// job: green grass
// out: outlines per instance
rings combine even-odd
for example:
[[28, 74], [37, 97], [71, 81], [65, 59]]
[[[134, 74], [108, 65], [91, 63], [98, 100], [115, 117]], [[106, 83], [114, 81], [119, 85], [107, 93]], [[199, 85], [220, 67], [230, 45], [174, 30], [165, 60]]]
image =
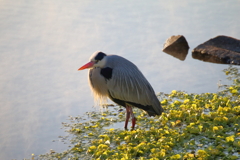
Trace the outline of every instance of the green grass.
[[222, 85], [222, 91], [216, 93], [191, 94], [184, 92], [173, 90], [170, 94], [158, 94], [165, 112], [160, 117], [148, 117], [145, 112], [138, 109], [133, 109], [137, 118], [137, 122], [136, 129], [127, 131], [123, 129], [123, 123], [125, 119], [125, 112], [119, 112], [119, 107], [106, 107], [103, 112], [89, 112], [84, 115], [86, 116], [70, 117], [70, 123], [63, 123], [64, 127], [69, 134], [67, 141], [72, 144], [69, 150], [59, 153], [54, 152], [38, 156], [32, 158], [43, 159], [97, 159], [101, 160], [110, 159], [119, 159], [123, 160], [138, 159], [146, 159], [157, 160], [168, 159], [166, 160], [189, 159], [209, 160], [216, 159], [231, 160], [240, 159], [240, 76], [238, 68], [230, 67], [224, 71], [232, 81], [233, 85]]

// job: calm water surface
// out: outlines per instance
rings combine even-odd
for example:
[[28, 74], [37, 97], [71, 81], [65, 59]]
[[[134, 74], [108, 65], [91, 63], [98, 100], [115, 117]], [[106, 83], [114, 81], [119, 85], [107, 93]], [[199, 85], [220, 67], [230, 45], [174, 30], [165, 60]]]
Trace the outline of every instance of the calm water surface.
[[[87, 62], [91, 54], [96, 50], [100, 50], [109, 54], [118, 54], [134, 62], [141, 70], [152, 85], [156, 92], [163, 92], [168, 93], [172, 90], [182, 90], [195, 93], [210, 92], [216, 92], [218, 88], [217, 84], [219, 80], [226, 84], [225, 76], [222, 70], [229, 66], [202, 62], [191, 58], [191, 52], [193, 48], [207, 40], [218, 35], [226, 35], [240, 39], [240, 1], [231, 2], [227, 1], [164, 1], [153, 1], [149, 2], [143, 1], [80, 1], [75, 0], [71, 1], [55, 0], [42, 1], [38, 0], [33, 1], [21, 0], [1, 0], [0, 5], [0, 118], [1, 123], [0, 136], [0, 159], [18, 159], [29, 158], [31, 154], [43, 154], [52, 149], [59, 151], [66, 150], [68, 145], [58, 142], [51, 142], [59, 137], [67, 134], [61, 129], [61, 122], [66, 122], [70, 115], [77, 116], [93, 109], [93, 100], [87, 83], [87, 71], [77, 71], [78, 68]], [[162, 52], [162, 45], [168, 37], [181, 34], [185, 36], [190, 46], [189, 54], [184, 62]]]

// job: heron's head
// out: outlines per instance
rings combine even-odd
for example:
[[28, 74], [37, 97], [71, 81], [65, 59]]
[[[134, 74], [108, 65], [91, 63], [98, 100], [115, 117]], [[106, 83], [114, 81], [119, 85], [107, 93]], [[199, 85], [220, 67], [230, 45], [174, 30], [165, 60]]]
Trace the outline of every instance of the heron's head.
[[78, 69], [79, 70], [88, 69], [97, 67], [102, 68], [104, 67], [106, 63], [106, 59], [107, 55], [105, 53], [98, 51], [94, 53], [90, 58], [90, 62], [89, 62]]

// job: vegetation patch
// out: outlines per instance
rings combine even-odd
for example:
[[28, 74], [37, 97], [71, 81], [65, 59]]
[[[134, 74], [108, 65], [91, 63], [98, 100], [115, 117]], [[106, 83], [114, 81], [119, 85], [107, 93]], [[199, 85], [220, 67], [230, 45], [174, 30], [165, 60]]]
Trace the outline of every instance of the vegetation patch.
[[117, 159], [126, 160], [137, 159], [141, 160], [145, 159], [158, 160], [166, 159], [168, 160], [189, 159], [210, 160], [214, 159], [233, 160], [240, 159], [240, 74], [238, 68], [230, 67], [224, 71], [228, 77], [234, 83], [231, 85], [221, 85], [222, 90], [217, 93], [190, 94], [185, 92], [173, 90], [170, 94], [166, 94], [160, 93], [158, 96], [165, 111], [161, 116], [155, 117], [150, 117], [144, 112], [139, 109], [133, 109], [137, 119], [136, 130], [123, 130], [123, 124], [125, 117], [125, 108], [120, 109], [119, 107], [107, 107], [101, 112], [88, 112], [84, 116], [70, 117], [70, 122], [62, 124], [69, 134], [68, 138], [64, 141], [70, 141], [71, 145], [70, 149], [61, 153], [52, 152], [34, 158], [41, 159], [97, 159], [101, 160], [110, 159]]

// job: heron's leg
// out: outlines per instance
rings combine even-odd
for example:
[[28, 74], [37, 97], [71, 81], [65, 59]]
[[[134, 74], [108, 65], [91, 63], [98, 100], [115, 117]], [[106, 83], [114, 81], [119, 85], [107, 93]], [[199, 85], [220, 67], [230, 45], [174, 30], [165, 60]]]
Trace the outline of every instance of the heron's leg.
[[130, 109], [130, 113], [132, 117], [132, 129], [136, 128], [135, 127], [136, 121], [137, 120], [132, 110], [132, 107], [130, 107], [129, 111]]
[[130, 109], [131, 107], [127, 105], [126, 106], [126, 114], [125, 127], [123, 128], [127, 129], [128, 122], [130, 117]]

